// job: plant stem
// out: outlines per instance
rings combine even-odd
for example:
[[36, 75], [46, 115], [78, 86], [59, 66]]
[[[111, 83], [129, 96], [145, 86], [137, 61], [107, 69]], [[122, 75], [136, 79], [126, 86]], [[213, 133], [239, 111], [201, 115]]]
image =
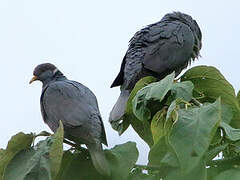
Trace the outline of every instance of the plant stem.
[[201, 104], [197, 99], [193, 98], [192, 99], [191, 101], [197, 106], [202, 106], [202, 102]]

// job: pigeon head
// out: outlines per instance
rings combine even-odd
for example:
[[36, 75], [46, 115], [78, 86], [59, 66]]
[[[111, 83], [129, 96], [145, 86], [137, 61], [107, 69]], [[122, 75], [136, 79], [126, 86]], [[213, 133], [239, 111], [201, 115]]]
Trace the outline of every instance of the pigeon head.
[[199, 56], [199, 51], [201, 50], [202, 46], [202, 34], [200, 29], [197, 23], [193, 18], [192, 20], [192, 17], [188, 15], [183, 13], [178, 12], [174, 14], [179, 17], [179, 20], [189, 26], [193, 33], [195, 41], [193, 52], [194, 50], [194, 52], [192, 56], [193, 59]]
[[200, 55], [199, 52], [201, 50], [202, 46], [202, 34], [200, 29], [196, 21], [190, 16], [184, 13], [178, 12], [174, 12], [165, 15], [162, 20], [165, 21], [179, 21], [189, 26], [191, 30], [193, 33], [195, 41], [194, 46], [192, 57], [193, 59], [198, 57]]
[[56, 66], [50, 63], [45, 63], [41, 64], [35, 67], [34, 71], [33, 72], [33, 77], [30, 81], [29, 83], [31, 84], [33, 82], [37, 80], [39, 80], [44, 83], [44, 84], [49, 82], [56, 78], [58, 76], [63, 76], [63, 74], [58, 70]]

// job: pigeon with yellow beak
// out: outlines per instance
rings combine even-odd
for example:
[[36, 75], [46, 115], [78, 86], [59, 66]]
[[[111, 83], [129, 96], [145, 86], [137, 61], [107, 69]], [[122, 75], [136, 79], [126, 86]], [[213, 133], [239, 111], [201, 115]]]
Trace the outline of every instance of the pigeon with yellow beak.
[[62, 72], [57, 69], [53, 64], [48, 63], [44, 63], [37, 66], [34, 70], [33, 75], [34, 75], [30, 82], [31, 83], [37, 80], [41, 81], [43, 85], [42, 88], [42, 93], [40, 98], [41, 110], [42, 116], [44, 121], [50, 128], [55, 133], [59, 125], [59, 121], [61, 120], [63, 124], [64, 128], [64, 137], [78, 144], [86, 144], [87, 147], [90, 153], [93, 164], [99, 173], [106, 176], [110, 176], [110, 170], [103, 151], [102, 147], [102, 143], [107, 145], [107, 142], [104, 127], [101, 116], [99, 110], [97, 100], [95, 96], [92, 91], [80, 83], [75, 81], [69, 80], [64, 76]]

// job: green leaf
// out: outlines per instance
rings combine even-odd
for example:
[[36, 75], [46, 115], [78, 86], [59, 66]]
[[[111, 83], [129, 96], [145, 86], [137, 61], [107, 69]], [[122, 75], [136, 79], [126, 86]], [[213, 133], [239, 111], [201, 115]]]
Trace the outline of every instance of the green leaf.
[[151, 112], [151, 111], [148, 106], [147, 106], [149, 102], [148, 101], [156, 100], [161, 102], [164, 98], [165, 96], [171, 88], [172, 87], [175, 75], [175, 73], [173, 72], [160, 81], [155, 83], [152, 83], [138, 91], [132, 102], [133, 104], [133, 112], [136, 117], [140, 120], [142, 121], [146, 121], [150, 119], [152, 115]]
[[162, 138], [164, 135], [164, 127], [165, 121], [166, 111], [167, 110], [163, 109], [162, 110], [156, 113], [153, 118], [151, 124], [151, 130], [154, 142], [155, 145], [161, 137]]
[[206, 163], [204, 161], [200, 161], [200, 163], [190, 172], [186, 174], [182, 171], [179, 169], [176, 170], [170, 173], [169, 174], [164, 180], [207, 180], [207, 176], [206, 167], [205, 169]]
[[65, 151], [63, 155], [61, 166], [59, 173], [56, 179], [59, 180], [96, 180], [94, 179], [101, 180], [107, 180], [107, 178], [102, 176], [102, 175], [97, 172], [92, 163], [90, 156], [88, 152], [79, 152], [77, 151], [73, 153], [70, 151]]
[[217, 98], [221, 97], [221, 103], [229, 105], [232, 109], [233, 113], [233, 117], [231, 123], [232, 126], [236, 128], [240, 128], [240, 107], [237, 100], [235, 93], [235, 92], [232, 86], [216, 68], [211, 66], [196, 66], [187, 71], [181, 78], [181, 81], [191, 81], [194, 85], [194, 90], [195, 98], [196, 98], [203, 103], [204, 102], [212, 102], [216, 100]]
[[161, 165], [161, 162], [166, 153], [167, 153], [168, 149], [168, 148], [165, 142], [165, 138], [163, 137], [159, 139], [158, 142], [153, 145], [150, 150], [148, 156], [148, 162], [149, 160], [148, 164], [151, 165]]
[[155, 127], [153, 126], [158, 122], [153, 122], [156, 121], [157, 121], [158, 115], [161, 115], [161, 113], [166, 114], [166, 112], [164, 112], [164, 108], [162, 111], [160, 111], [154, 116], [153, 121], [152, 127], [153, 133], [156, 131], [161, 131], [156, 134], [155, 137], [155, 142], [153, 146], [152, 146], [148, 155], [148, 160], [149, 160], [148, 164], [151, 165], [155, 165], [160, 166], [164, 165], [175, 166], [173, 167], [178, 166], [178, 162], [176, 159], [176, 155], [172, 153], [171, 148], [168, 144], [167, 138], [171, 131], [175, 117], [173, 116], [169, 116], [172, 118], [164, 119], [160, 119], [160, 123]]
[[228, 124], [230, 124], [231, 121], [233, 117], [233, 114], [231, 106], [226, 104], [222, 104], [221, 111], [222, 109], [222, 121]]
[[221, 169], [217, 167], [210, 167], [208, 168], [207, 169], [207, 180], [213, 180], [214, 177], [218, 175], [221, 171]]
[[61, 121], [60, 120], [59, 127], [56, 132], [52, 137], [52, 145], [51, 145], [49, 154], [51, 166], [51, 176], [53, 180], [55, 179], [61, 166], [61, 162], [63, 154], [63, 142], [64, 134], [63, 125]]
[[70, 152], [72, 151], [64, 151], [61, 163], [61, 166], [56, 179], [61, 180], [67, 179], [65, 178], [69, 176], [68, 174], [68, 170], [71, 169], [70, 167], [72, 163], [72, 162], [75, 158], [76, 153], [74, 154]]
[[190, 81], [185, 81], [183, 82], [178, 82], [173, 84], [171, 88], [171, 96], [168, 98], [172, 101], [179, 98], [180, 99], [181, 99], [188, 102], [189, 101], [192, 99], [192, 93], [194, 86], [192, 82]]
[[154, 83], [151, 84], [148, 90], [146, 95], [145, 96], [146, 100], [150, 100], [153, 99], [161, 101], [165, 98], [164, 97], [167, 93], [172, 87], [174, 80], [175, 74], [174, 72], [168, 75], [163, 79], [158, 82]]
[[223, 172], [222, 172], [213, 179], [214, 180], [239, 180], [240, 178], [240, 169], [230, 169], [228, 170], [227, 170]]
[[179, 163], [177, 158], [176, 156], [173, 152], [169, 151], [168, 151], [162, 159], [161, 161], [161, 165], [169, 166], [174, 167], [179, 167]]
[[151, 131], [151, 127], [149, 122], [143, 122], [139, 120], [135, 120], [131, 122], [131, 124], [133, 128], [137, 133], [148, 145], [150, 147], [154, 144], [152, 135]]
[[31, 146], [32, 142], [34, 137], [33, 134], [25, 134], [21, 132], [13, 136], [12, 137], [8, 143], [6, 150], [3, 152], [1, 152], [5, 154], [1, 156], [0, 157], [0, 180], [4, 179], [3, 178], [4, 173], [5, 169], [7, 166], [9, 162], [18, 152]]
[[34, 149], [32, 148], [27, 149], [19, 152], [10, 162], [7, 167], [4, 176], [4, 180], [33, 180], [31, 179], [38, 180], [51, 180], [50, 162], [49, 157], [49, 153], [50, 145], [52, 144], [51, 139], [52, 138], [47, 138], [46, 140], [42, 141], [39, 142]]
[[[23, 150], [18, 153], [9, 164], [6, 170], [5, 177], [4, 175], [4, 180], [43, 180], [41, 179], [47, 180], [51, 180], [50, 175], [50, 168], [47, 159], [43, 158], [43, 159], [38, 158], [35, 156], [35, 150], [31, 149], [27, 149], [29, 150]], [[38, 162], [35, 161], [40, 161]]]
[[111, 170], [112, 174], [112, 179], [117, 180], [123, 179], [127, 177], [129, 174], [129, 173], [134, 166], [138, 158], [138, 151], [136, 147], [136, 143], [132, 142], [127, 142], [127, 143], [119, 145], [117, 145], [113, 148], [109, 150], [105, 150], [105, 153], [107, 160], [110, 165]]
[[[7, 166], [4, 176], [4, 180], [26, 180], [30, 179], [39, 180], [43, 179], [46, 180], [54, 180], [59, 170], [61, 163], [62, 155], [63, 151], [62, 147], [63, 137], [63, 127], [60, 121], [60, 126], [57, 131], [53, 136], [49, 137], [45, 140], [39, 142], [34, 148], [30, 148], [26, 149], [26, 148], [30, 146], [31, 141], [34, 135], [28, 135], [28, 139], [26, 139], [26, 135], [20, 134], [22, 137], [22, 141], [19, 141], [19, 136], [16, 140], [16, 136], [14, 139], [16, 141], [9, 141], [15, 144], [22, 142], [20, 146], [26, 147], [24, 151], [21, 147], [22, 151], [18, 151], [17, 155], [13, 157]], [[29, 141], [27, 144], [27, 140]]]
[[[152, 146], [148, 155], [148, 160], [149, 160], [148, 164], [151, 165], [163, 166], [167, 166], [178, 167], [179, 165], [178, 160], [176, 156], [172, 151], [168, 144], [166, 143], [167, 135], [171, 132], [171, 128], [173, 123], [170, 118], [169, 120], [165, 121], [163, 129], [161, 127], [161, 130], [159, 129], [161, 132], [159, 135], [158, 139], [154, 145]], [[161, 124], [160, 127], [162, 126]]]
[[195, 108], [183, 109], [178, 110], [178, 121], [174, 125], [168, 139], [170, 145], [174, 151], [179, 161], [182, 171], [188, 172], [195, 168], [207, 150], [220, 122], [221, 118], [221, 106], [219, 98], [215, 103], [208, 105]]
[[240, 129], [236, 129], [231, 127], [231, 126], [224, 122], [221, 122], [220, 125], [220, 127], [222, 127], [226, 135], [226, 138], [232, 141], [235, 141], [240, 140]]
[[[177, 121], [178, 117], [177, 110], [181, 108], [179, 106], [180, 104], [185, 102], [183, 99], [179, 98], [178, 98], [173, 101], [171, 103], [168, 109], [166, 118], [167, 120], [171, 117], [175, 116], [176, 118], [173, 119], [176, 121]], [[174, 113], [176, 114], [173, 114]]]

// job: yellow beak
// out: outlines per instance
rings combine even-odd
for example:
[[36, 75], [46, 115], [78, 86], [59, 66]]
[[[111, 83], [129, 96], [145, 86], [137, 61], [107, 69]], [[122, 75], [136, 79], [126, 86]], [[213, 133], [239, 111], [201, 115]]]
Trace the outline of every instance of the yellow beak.
[[35, 81], [37, 80], [37, 76], [33, 76], [29, 83], [30, 84]]

